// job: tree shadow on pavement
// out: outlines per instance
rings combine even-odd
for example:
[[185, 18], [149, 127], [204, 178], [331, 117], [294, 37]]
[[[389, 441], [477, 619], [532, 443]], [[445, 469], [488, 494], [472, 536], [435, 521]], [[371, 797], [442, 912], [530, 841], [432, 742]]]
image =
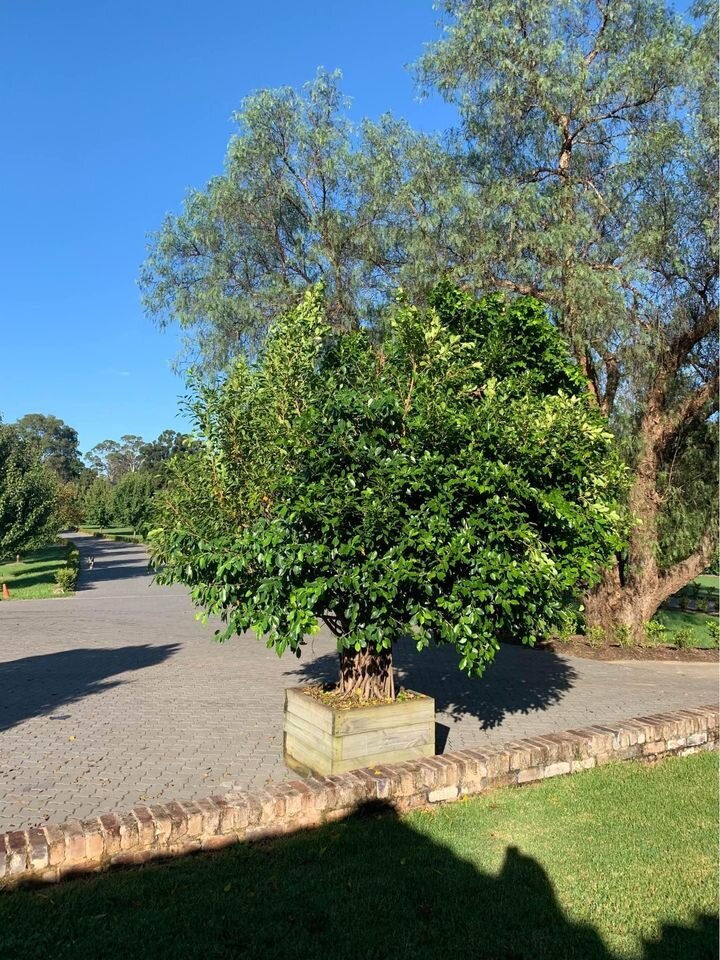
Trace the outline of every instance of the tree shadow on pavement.
[[[423, 960], [427, 958], [465, 958], [478, 960], [615, 960], [598, 930], [567, 915], [558, 901], [551, 879], [538, 861], [509, 844], [498, 873], [484, 872], [389, 810], [374, 808], [306, 833], [255, 845], [241, 844], [220, 853], [66, 882], [53, 890], [19, 890], [0, 897], [0, 941], [4, 941], [4, 955], [20, 960], [67, 957], [144, 958], [148, 960], [198, 958], [262, 958], [266, 960]], [[715, 955], [715, 926], [710, 916], [700, 916], [693, 927], [667, 926], [656, 941], [642, 944], [642, 960], [708, 960]], [[578, 887], [579, 901], [589, 896]]]
[[[450, 716], [455, 722], [471, 715], [480, 721], [481, 729], [491, 729], [499, 725], [508, 714], [526, 714], [543, 710], [560, 701], [576, 680], [577, 674], [571, 663], [554, 652], [507, 645], [502, 645], [494, 663], [489, 665], [484, 676], [480, 679], [470, 678], [457, 668], [457, 651], [450, 646], [434, 647], [418, 652], [412, 642], [408, 640], [397, 644], [392, 653], [399, 685], [434, 697], [437, 711]], [[338, 661], [336, 653], [310, 658], [290, 673], [306, 683], [336, 683], [338, 675]]]
[[32, 717], [49, 714], [56, 709], [110, 689], [124, 682], [120, 679], [110, 681], [109, 677], [157, 665], [173, 655], [179, 647], [178, 643], [153, 646], [145, 644], [128, 646], [111, 649], [82, 648], [0, 662], [0, 731], [8, 729]]

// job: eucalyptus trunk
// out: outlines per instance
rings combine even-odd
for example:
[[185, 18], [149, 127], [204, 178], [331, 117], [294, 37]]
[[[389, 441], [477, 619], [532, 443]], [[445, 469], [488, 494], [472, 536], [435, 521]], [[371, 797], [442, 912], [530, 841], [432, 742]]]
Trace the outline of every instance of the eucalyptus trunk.
[[635, 470], [629, 496], [629, 507], [633, 521], [628, 543], [627, 557], [606, 571], [600, 583], [584, 598], [585, 618], [588, 627], [601, 627], [610, 640], [618, 627], [627, 629], [631, 638], [637, 643], [644, 638], [644, 626], [666, 600], [701, 573], [707, 567], [716, 544], [716, 533], [709, 529], [692, 554], [667, 568], [661, 568], [657, 560], [658, 516], [663, 502], [658, 492], [658, 476], [661, 452], [668, 440], [672, 426], [651, 402], [641, 424], [642, 448]]

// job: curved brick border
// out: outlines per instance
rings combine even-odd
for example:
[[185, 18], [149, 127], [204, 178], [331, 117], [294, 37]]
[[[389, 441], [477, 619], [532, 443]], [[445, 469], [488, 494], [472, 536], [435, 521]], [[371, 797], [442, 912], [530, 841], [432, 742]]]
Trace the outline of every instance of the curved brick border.
[[717, 747], [719, 707], [706, 706], [509, 742], [499, 749], [470, 750], [390, 765], [366, 768], [340, 775], [284, 782], [257, 793], [236, 792], [193, 802], [174, 802], [153, 806], [138, 806], [128, 813], [111, 813], [84, 820], [0, 834], [0, 887], [28, 881], [54, 881], [73, 874], [91, 872], [116, 864], [138, 864], [150, 859], [172, 856], [280, 835], [348, 816], [361, 804], [381, 799], [402, 810], [477, 794], [496, 787], [520, 784], [588, 769], [615, 760], [650, 759]]

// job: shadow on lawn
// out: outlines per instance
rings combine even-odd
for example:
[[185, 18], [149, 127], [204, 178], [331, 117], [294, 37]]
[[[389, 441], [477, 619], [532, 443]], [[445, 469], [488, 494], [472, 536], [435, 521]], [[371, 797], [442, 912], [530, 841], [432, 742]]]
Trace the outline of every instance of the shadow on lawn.
[[152, 646], [145, 644], [109, 649], [82, 648], [0, 662], [0, 731], [8, 729], [29, 718], [50, 713], [58, 708], [112, 688], [125, 681], [105, 679], [114, 675], [141, 669], [159, 664], [175, 653], [178, 648], [177, 644]]
[[[374, 807], [343, 821], [292, 837], [253, 846], [241, 845], [220, 853], [65, 883], [56, 889], [14, 891], [0, 898], [0, 942], [4, 941], [4, 955], [21, 960], [65, 957], [142, 958], [262, 958], [268, 960], [327, 958], [334, 960], [421, 960], [434, 957], [491, 960], [615, 960], [596, 929], [568, 918], [558, 902], [551, 881], [537, 860], [508, 845], [498, 874], [483, 873], [389, 811]], [[710, 916], [700, 916], [693, 928], [666, 925], [658, 941], [644, 944], [642, 960], [703, 960], [715, 956], [715, 924]]]
[[[419, 653], [409, 640], [397, 644], [393, 652], [396, 676], [400, 686], [434, 696], [437, 712], [449, 714], [456, 722], [469, 714], [480, 720], [482, 729], [490, 729], [500, 724], [507, 714], [525, 714], [543, 710], [560, 701], [578, 676], [570, 662], [551, 651], [533, 651], [523, 647], [503, 645], [482, 679], [470, 678], [457, 668], [458, 653], [450, 646], [432, 647]], [[337, 683], [338, 673], [338, 656], [334, 653], [307, 660], [291, 673], [303, 682]], [[438, 734], [438, 750], [442, 751], [449, 729], [440, 724]]]
[[9, 576], [5, 579], [11, 592], [48, 583], [55, 583], [55, 575], [58, 570], [63, 568], [62, 562], [55, 562], [33, 567], [16, 575]]

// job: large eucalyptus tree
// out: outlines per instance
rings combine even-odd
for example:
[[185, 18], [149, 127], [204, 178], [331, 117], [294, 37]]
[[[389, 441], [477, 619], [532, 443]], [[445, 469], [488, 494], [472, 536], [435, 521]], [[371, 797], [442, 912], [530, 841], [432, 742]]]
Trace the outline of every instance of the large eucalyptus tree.
[[628, 549], [586, 600], [587, 621], [608, 628], [624, 623], [636, 637], [662, 601], [704, 568], [717, 541], [716, 428], [709, 419], [717, 408], [717, 146], [717, 9], [705, 3], [694, 6], [690, 23], [658, 0], [445, 0], [445, 35], [429, 48], [419, 65], [420, 82], [457, 104], [462, 123], [455, 147], [464, 171], [464, 189], [456, 194], [458, 225], [445, 249], [454, 273], [474, 287], [493, 287], [536, 296], [549, 305], [601, 407], [611, 420], [635, 473], [628, 503], [635, 520]]

